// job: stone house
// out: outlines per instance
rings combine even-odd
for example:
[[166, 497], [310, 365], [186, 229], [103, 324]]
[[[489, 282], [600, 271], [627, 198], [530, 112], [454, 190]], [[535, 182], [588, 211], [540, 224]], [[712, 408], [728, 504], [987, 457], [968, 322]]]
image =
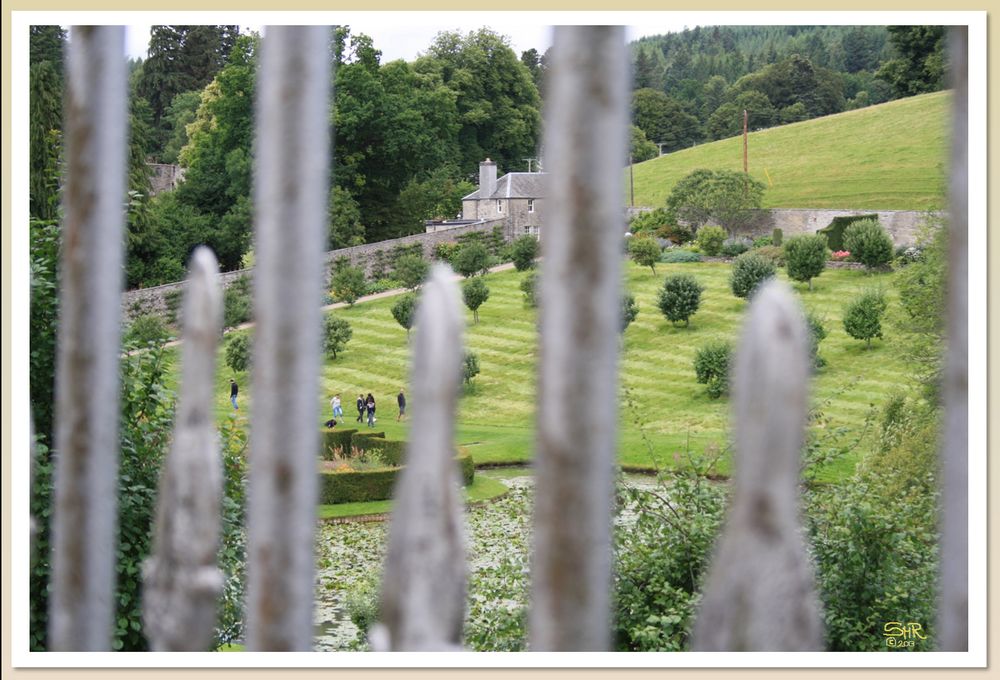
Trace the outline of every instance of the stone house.
[[501, 221], [508, 240], [525, 235], [540, 236], [540, 229], [544, 219], [546, 173], [510, 172], [497, 179], [497, 167], [495, 162], [488, 158], [479, 165], [479, 189], [462, 198], [462, 220], [475, 220]]

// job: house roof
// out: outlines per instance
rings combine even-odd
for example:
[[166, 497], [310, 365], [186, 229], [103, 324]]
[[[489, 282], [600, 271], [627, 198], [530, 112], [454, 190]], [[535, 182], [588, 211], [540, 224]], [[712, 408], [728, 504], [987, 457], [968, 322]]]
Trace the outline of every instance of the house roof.
[[478, 189], [466, 196], [461, 200], [519, 198], [543, 198], [546, 193], [546, 181], [547, 173], [538, 172], [534, 173], [518, 172], [512, 172], [498, 178], [496, 188], [493, 193], [487, 196], [481, 196]]

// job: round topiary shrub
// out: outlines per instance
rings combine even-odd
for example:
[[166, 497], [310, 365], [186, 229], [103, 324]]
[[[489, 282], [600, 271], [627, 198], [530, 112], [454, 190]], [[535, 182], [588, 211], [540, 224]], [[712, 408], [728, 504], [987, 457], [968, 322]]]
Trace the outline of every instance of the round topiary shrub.
[[748, 299], [760, 284], [775, 275], [776, 269], [773, 262], [754, 251], [751, 251], [737, 257], [733, 262], [730, 278], [730, 286], [733, 293], [736, 297]]
[[533, 267], [539, 252], [539, 242], [534, 236], [526, 235], [515, 240], [511, 246], [511, 258], [517, 271], [524, 271]]
[[783, 248], [788, 276], [795, 281], [807, 282], [811, 291], [811, 280], [820, 275], [824, 270], [830, 253], [824, 236], [812, 234], [794, 236], [785, 242]]
[[683, 321], [685, 326], [689, 326], [689, 317], [697, 311], [700, 305], [701, 294], [704, 289], [693, 276], [686, 274], [678, 274], [666, 278], [659, 294], [658, 305], [661, 311], [667, 319], [673, 323]]
[[846, 228], [843, 239], [845, 249], [850, 252], [853, 258], [867, 267], [872, 268], [888, 264], [893, 258], [893, 243], [890, 236], [877, 220], [866, 219], [854, 222]]
[[696, 242], [701, 251], [710, 256], [716, 256], [720, 251], [727, 236], [726, 231], [721, 227], [714, 225], [707, 225], [702, 227], [697, 231]]
[[709, 396], [714, 399], [719, 397], [728, 392], [729, 369], [732, 352], [732, 348], [730, 342], [715, 340], [707, 343], [697, 350], [694, 363], [697, 382], [707, 386], [706, 391]]
[[881, 290], [867, 290], [845, 307], [843, 322], [846, 332], [853, 338], [867, 341], [867, 347], [871, 347], [871, 339], [875, 337], [882, 339], [881, 319], [887, 308], [887, 304], [884, 294]]
[[646, 237], [634, 237], [629, 241], [628, 248], [630, 257], [640, 266], [649, 266], [655, 275], [655, 264], [659, 261], [661, 254], [661, 248], [655, 239]]

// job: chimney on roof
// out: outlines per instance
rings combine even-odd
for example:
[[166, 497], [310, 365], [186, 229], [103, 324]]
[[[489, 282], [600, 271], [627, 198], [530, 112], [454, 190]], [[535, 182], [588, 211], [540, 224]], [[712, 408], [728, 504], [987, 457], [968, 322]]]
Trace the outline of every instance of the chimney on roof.
[[496, 188], [497, 182], [497, 170], [496, 163], [488, 158], [479, 164], [479, 198], [487, 198], [493, 194]]

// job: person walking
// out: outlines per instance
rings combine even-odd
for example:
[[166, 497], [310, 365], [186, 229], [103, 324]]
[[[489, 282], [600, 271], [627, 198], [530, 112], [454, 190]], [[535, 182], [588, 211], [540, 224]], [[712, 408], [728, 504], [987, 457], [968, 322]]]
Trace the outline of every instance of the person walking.
[[397, 403], [399, 410], [397, 418], [397, 423], [401, 419], [405, 417], [406, 400], [403, 389], [401, 388], [399, 393], [397, 396]]
[[239, 392], [238, 385], [234, 379], [230, 379], [230, 400], [234, 410], [239, 410], [237, 402], [238, 390]]
[[369, 427], [374, 427], [376, 404], [373, 396], [370, 392], [365, 400], [365, 404], [367, 412], [367, 421]]
[[364, 421], [364, 415], [366, 407], [366, 403], [365, 398], [363, 394], [359, 394], [356, 404], [358, 415], [356, 422], [363, 423]]
[[343, 417], [343, 412], [341, 404], [340, 394], [338, 392], [331, 400], [331, 405], [334, 419], [341, 418]]

